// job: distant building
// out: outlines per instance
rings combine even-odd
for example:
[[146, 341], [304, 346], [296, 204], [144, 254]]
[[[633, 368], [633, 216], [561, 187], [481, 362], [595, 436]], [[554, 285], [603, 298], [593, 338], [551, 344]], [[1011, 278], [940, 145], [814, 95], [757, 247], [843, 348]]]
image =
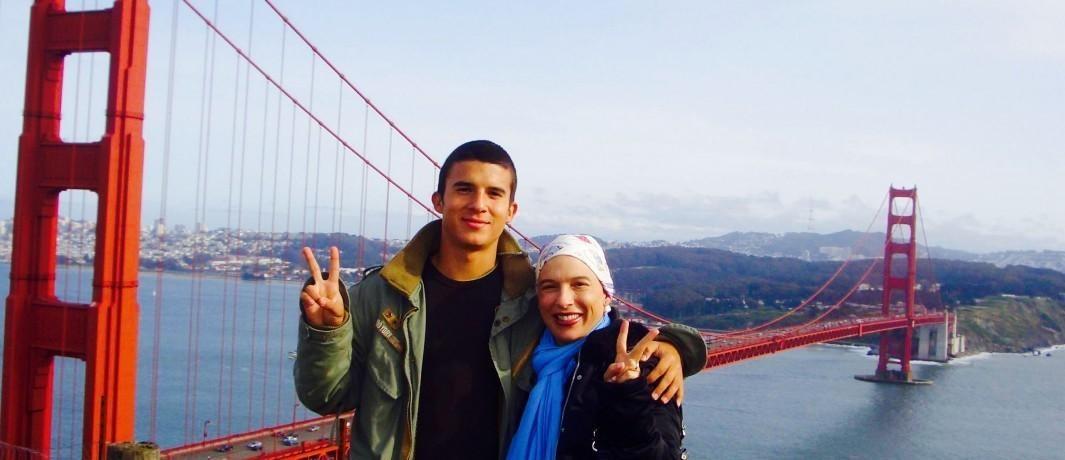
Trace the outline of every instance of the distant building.
[[166, 226], [164, 218], [160, 218], [155, 220], [152, 232], [156, 237], [161, 237], [165, 236], [166, 232]]

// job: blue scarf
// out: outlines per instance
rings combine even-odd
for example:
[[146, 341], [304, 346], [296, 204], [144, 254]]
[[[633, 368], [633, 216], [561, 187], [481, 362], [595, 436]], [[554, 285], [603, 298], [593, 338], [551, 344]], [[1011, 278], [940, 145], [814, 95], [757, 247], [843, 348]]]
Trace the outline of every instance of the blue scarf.
[[[558, 345], [549, 330], [545, 329], [538, 345], [533, 352], [532, 364], [537, 380], [530, 394], [517, 431], [511, 442], [506, 460], [551, 460], [555, 459], [566, 388], [566, 380], [574, 371], [576, 364], [576, 356], [585, 341], [586, 337], [564, 345]], [[594, 330], [603, 329], [610, 324], [609, 317], [605, 314]]]

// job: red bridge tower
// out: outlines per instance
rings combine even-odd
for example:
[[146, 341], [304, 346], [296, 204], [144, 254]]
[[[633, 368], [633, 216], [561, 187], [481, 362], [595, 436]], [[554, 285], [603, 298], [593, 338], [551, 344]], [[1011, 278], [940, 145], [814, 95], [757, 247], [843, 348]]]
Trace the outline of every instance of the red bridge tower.
[[[67, 12], [63, 0], [36, 0], [32, 6], [26, 79], [24, 125], [19, 145], [10, 293], [7, 297], [0, 430], [0, 441], [50, 456], [54, 357], [64, 356], [86, 361], [82, 457], [88, 459], [102, 458], [106, 443], [132, 440], [134, 431], [137, 335], [139, 308], [136, 299], [144, 142], [142, 132], [149, 9], [146, 0], [116, 0], [108, 10]], [[55, 293], [58, 202], [62, 190], [93, 190], [98, 196], [92, 302], [84, 305], [59, 301]], [[105, 131], [100, 141], [84, 143], [64, 142], [59, 135], [63, 90], [64, 58], [72, 53], [108, 52], [110, 59]]]
[[[886, 318], [903, 314], [909, 323], [908, 327], [880, 333], [879, 358], [875, 375], [855, 376], [861, 380], [880, 382], [917, 384], [930, 383], [930, 381], [913, 379], [911, 372], [912, 345], [915, 325], [915, 293], [917, 262], [916, 228], [917, 210], [917, 189], [897, 189], [892, 187], [889, 192], [887, 228], [883, 266], [882, 314]], [[892, 302], [898, 306], [901, 302], [904, 312], [892, 311]], [[901, 207], [896, 205], [896, 200], [904, 201]], [[901, 299], [896, 300], [895, 293], [901, 293]], [[896, 370], [888, 367], [893, 364], [897, 365]]]

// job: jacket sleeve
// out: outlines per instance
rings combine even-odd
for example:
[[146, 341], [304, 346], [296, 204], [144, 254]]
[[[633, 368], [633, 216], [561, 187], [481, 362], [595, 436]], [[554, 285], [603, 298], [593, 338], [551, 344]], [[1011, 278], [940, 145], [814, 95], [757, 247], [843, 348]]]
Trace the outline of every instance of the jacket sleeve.
[[597, 418], [600, 422], [596, 445], [598, 452], [597, 458], [626, 459], [674, 459], [683, 458], [682, 440], [683, 434], [681, 408], [672, 403], [663, 404], [651, 398], [646, 376], [655, 364], [653, 360], [641, 364], [641, 377], [625, 383], [617, 384], [597, 381], [606, 400], [601, 405], [601, 411]]
[[706, 364], [707, 352], [707, 346], [700, 333], [694, 328], [681, 324], [673, 323], [659, 328], [659, 335], [655, 340], [664, 341], [676, 347], [681, 357], [684, 376], [689, 377], [703, 370]]
[[[310, 410], [323, 415], [340, 413], [355, 409], [358, 405], [358, 398], [361, 392], [359, 387], [366, 362], [367, 349], [365, 328], [371, 326], [365, 322], [364, 308], [359, 308], [361, 283], [355, 285], [348, 291], [341, 280], [341, 291], [345, 308], [348, 312], [347, 319], [341, 326], [331, 329], [321, 329], [310, 326], [301, 313], [296, 357], [294, 367], [294, 378], [296, 393], [301, 403]], [[356, 305], [351, 305], [350, 299], [356, 299]]]

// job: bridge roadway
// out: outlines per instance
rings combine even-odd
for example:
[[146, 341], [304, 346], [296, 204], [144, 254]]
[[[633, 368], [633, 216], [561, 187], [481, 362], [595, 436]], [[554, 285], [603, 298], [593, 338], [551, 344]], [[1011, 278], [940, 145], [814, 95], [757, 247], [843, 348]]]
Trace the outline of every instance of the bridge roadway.
[[[903, 328], [910, 326], [911, 321], [903, 315], [885, 317], [859, 318], [815, 323], [811, 325], [780, 328], [735, 335], [721, 334], [704, 334], [708, 347], [707, 363], [705, 369], [719, 367], [791, 349], [818, 343], [830, 342]], [[945, 323], [947, 314], [942, 312], [924, 312], [913, 315], [912, 327]]]
[[[207, 440], [202, 442], [163, 450], [160, 455], [165, 459], [243, 459], [248, 458], [281, 459], [316, 458], [337, 458], [338, 445], [350, 438], [350, 425], [352, 414], [348, 413], [339, 417], [327, 416], [277, 426], [241, 434]], [[293, 446], [286, 446], [281, 443], [283, 436], [289, 434], [295, 435], [300, 442]], [[262, 443], [262, 450], [253, 450], [246, 447], [255, 440]], [[219, 448], [226, 445], [232, 446], [228, 451], [220, 451]], [[343, 427], [344, 433], [340, 435], [339, 427]]]

